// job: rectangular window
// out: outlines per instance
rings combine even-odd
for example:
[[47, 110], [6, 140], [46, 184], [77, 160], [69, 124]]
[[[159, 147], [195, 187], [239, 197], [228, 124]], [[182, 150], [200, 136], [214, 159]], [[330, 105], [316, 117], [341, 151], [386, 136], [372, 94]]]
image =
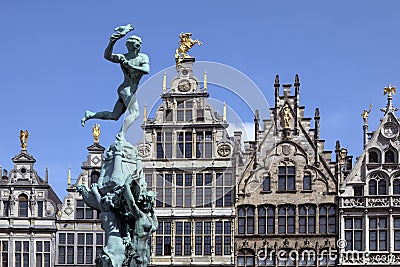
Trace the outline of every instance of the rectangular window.
[[161, 256], [167, 256], [171, 255], [171, 222], [165, 222], [159, 221], [159, 226], [156, 231], [156, 255]]
[[345, 218], [345, 230], [346, 250], [359, 250], [357, 251], [363, 250], [363, 222], [362, 218]]
[[270, 178], [271, 177], [268, 176], [264, 177], [263, 184], [263, 191], [271, 191], [270, 182]]
[[212, 158], [212, 132], [210, 131], [197, 131], [196, 134], [196, 158]]
[[279, 166], [278, 169], [278, 191], [294, 191], [295, 189], [295, 167], [293, 166]]
[[3, 216], [8, 217], [9, 215], [9, 203], [11, 202], [7, 201], [3, 201]]
[[202, 109], [197, 109], [197, 119], [195, 119], [199, 122], [203, 122], [204, 120], [204, 110]]
[[1, 266], [4, 267], [8, 267], [8, 241], [2, 241], [0, 242], [1, 250], [1, 255], [0, 253], [1, 259]]
[[36, 241], [36, 267], [50, 267], [50, 241]]
[[15, 248], [14, 252], [15, 260], [15, 266], [18, 267], [30, 267], [29, 264], [29, 241], [15, 241]]
[[311, 184], [311, 176], [308, 174], [306, 174], [303, 178], [303, 190], [310, 190], [312, 189]]
[[38, 209], [38, 217], [43, 217], [43, 207], [44, 209], [43, 203], [44, 205], [43, 201], [38, 201], [37, 203], [38, 207], [37, 205]]
[[177, 135], [177, 140], [176, 153], [177, 153], [176, 157], [179, 158], [192, 158], [192, 133], [191, 131], [187, 131], [185, 132], [178, 132]]
[[387, 239], [388, 235], [387, 218], [385, 217], [378, 217], [374, 218], [370, 218], [369, 221], [370, 225], [369, 236], [369, 246], [370, 250], [375, 251], [386, 251], [387, 249]]
[[211, 207], [212, 201], [212, 193], [213, 183], [212, 174], [210, 173], [197, 173], [196, 176], [196, 206], [199, 207]]
[[94, 213], [96, 212], [90, 207], [86, 205], [83, 200], [76, 200], [76, 219], [94, 219], [95, 217]]
[[172, 158], [172, 133], [170, 132], [157, 132], [156, 144], [157, 150], [157, 158]]

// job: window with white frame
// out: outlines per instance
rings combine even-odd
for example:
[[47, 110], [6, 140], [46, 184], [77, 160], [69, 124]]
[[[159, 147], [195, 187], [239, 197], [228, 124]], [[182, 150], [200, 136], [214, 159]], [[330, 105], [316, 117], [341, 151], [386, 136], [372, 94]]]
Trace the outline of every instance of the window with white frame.
[[233, 192], [232, 178], [232, 174], [230, 173], [217, 173], [216, 176], [216, 207], [227, 207], [232, 206]]
[[177, 104], [177, 110], [176, 108], [177, 116], [177, 122], [192, 121], [193, 119], [193, 101], [191, 100], [187, 100], [185, 101], [178, 101]]
[[377, 217], [373, 218], [369, 218], [369, 249], [372, 251], [386, 251], [388, 248], [388, 219], [385, 217]]
[[356, 251], [364, 250], [363, 249], [363, 227], [364, 227], [362, 218], [352, 217], [347, 217], [349, 218], [345, 218], [345, 234], [346, 246], [345, 250]]
[[210, 221], [207, 221], [203, 222], [196, 222], [195, 225], [195, 254], [198, 255], [211, 255], [211, 223]]
[[156, 207], [171, 207], [172, 205], [172, 174], [170, 173], [160, 173], [162, 174], [157, 174], [156, 187], [156, 194], [157, 192], [156, 201]]
[[1, 257], [0, 262], [2, 267], [6, 267], [10, 266], [8, 264], [9, 261], [8, 258], [8, 253], [9, 247], [8, 249], [9, 242], [5, 240], [1, 240], [0, 243], [0, 248], [1, 252], [0, 257]]
[[14, 246], [15, 267], [30, 267], [29, 250], [29, 241], [15, 241]]
[[196, 158], [212, 158], [212, 131], [197, 131], [196, 134]]
[[195, 179], [196, 187], [196, 207], [211, 207], [212, 203], [212, 196], [213, 180], [212, 173], [196, 173]]
[[176, 157], [178, 158], [192, 158], [192, 147], [193, 143], [192, 136], [192, 131], [188, 130], [190, 131], [185, 131], [177, 132]]
[[175, 181], [176, 189], [176, 207], [191, 207], [192, 195], [192, 173], [176, 173], [176, 183]]
[[156, 255], [159, 256], [167, 256], [171, 255], [171, 222], [164, 221], [159, 221], [159, 225], [156, 232]]
[[231, 222], [227, 221], [216, 221], [215, 224], [215, 255], [230, 255], [231, 253]]
[[156, 136], [156, 140], [157, 158], [172, 158], [172, 132], [157, 132]]
[[50, 241], [36, 241], [36, 267], [50, 267], [50, 254], [51, 256], [50, 249]]
[[76, 200], [76, 214], [75, 218], [78, 219], [94, 219], [96, 211], [87, 205], [84, 201], [85, 200]]
[[74, 252], [75, 238], [74, 233], [58, 233], [58, 242], [57, 246], [58, 250], [58, 261], [57, 259], [58, 264], [74, 264]]
[[183, 221], [178, 221], [176, 222], [175, 223], [175, 255], [180, 256], [184, 255], [185, 256], [191, 255], [191, 222]]

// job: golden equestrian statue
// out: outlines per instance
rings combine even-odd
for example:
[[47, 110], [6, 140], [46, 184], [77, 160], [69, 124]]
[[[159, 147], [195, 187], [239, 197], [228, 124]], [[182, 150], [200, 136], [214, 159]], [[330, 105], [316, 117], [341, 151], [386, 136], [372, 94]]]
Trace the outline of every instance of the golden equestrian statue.
[[28, 130], [20, 130], [20, 136], [21, 148], [24, 150], [26, 150], [26, 144], [28, 140], [29, 134]]
[[177, 47], [175, 54], [175, 58], [177, 62], [177, 66], [178, 65], [182, 62], [184, 58], [188, 58], [191, 56], [186, 53], [196, 44], [201, 45], [202, 45], [202, 41], [201, 43], [198, 39], [195, 40], [191, 39], [192, 33], [182, 33], [179, 35], [180, 39], [178, 43], [180, 45], [178, 49]]

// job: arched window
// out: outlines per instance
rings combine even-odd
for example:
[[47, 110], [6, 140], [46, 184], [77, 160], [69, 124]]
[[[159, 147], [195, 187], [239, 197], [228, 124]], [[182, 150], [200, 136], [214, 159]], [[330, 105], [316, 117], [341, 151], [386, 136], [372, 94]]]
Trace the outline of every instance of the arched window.
[[323, 234], [332, 233], [336, 233], [336, 210], [335, 206], [331, 205], [320, 205], [319, 210], [319, 223], [320, 233]]
[[302, 233], [315, 233], [316, 212], [316, 210], [314, 206], [299, 206], [299, 232]]
[[245, 250], [240, 250], [237, 257], [237, 266], [242, 267], [250, 267], [255, 266], [255, 254], [252, 250], [244, 249]]
[[395, 161], [395, 155], [393, 151], [389, 149], [389, 151], [388, 149], [385, 153], [385, 163], [394, 163]]
[[369, 163], [376, 163], [380, 162], [378, 160], [378, 153], [376, 151], [373, 151], [369, 152]]
[[254, 207], [249, 206], [247, 207], [240, 207], [238, 211], [238, 233], [241, 234], [254, 234]]
[[261, 234], [274, 234], [275, 230], [275, 207], [271, 206], [260, 206], [258, 209], [258, 233]]
[[292, 206], [281, 206], [280, 208], [279, 206], [278, 217], [278, 233], [281, 234], [288, 234], [295, 233], [295, 208]]
[[19, 210], [18, 208], [18, 216], [21, 217], [28, 217], [28, 197], [26, 195], [22, 194], [18, 197]]
[[394, 179], [393, 184], [393, 194], [399, 195], [400, 193], [400, 179]]
[[369, 189], [369, 195], [387, 195], [387, 183], [385, 179], [381, 173], [375, 173], [370, 176], [370, 179], [368, 183]]

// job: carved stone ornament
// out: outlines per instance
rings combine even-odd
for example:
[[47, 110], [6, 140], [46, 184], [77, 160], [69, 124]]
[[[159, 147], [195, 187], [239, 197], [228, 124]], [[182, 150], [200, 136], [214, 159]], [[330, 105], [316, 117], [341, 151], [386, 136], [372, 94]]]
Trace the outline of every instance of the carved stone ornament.
[[183, 79], [185, 80], [181, 80], [178, 84], [178, 90], [182, 92], [188, 92], [191, 88], [191, 84], [189, 80], [187, 79]]
[[138, 155], [142, 157], [142, 158], [144, 157], [148, 157], [150, 154], [151, 148], [149, 144], [141, 143], [137, 145], [138, 153]]
[[232, 148], [230, 144], [228, 143], [223, 143], [219, 145], [217, 151], [218, 155], [220, 155], [222, 157], [226, 157], [230, 155], [231, 154]]
[[382, 135], [387, 138], [392, 138], [396, 136], [397, 136], [398, 132], [398, 128], [396, 124], [388, 122], [383, 127], [381, 131]]

